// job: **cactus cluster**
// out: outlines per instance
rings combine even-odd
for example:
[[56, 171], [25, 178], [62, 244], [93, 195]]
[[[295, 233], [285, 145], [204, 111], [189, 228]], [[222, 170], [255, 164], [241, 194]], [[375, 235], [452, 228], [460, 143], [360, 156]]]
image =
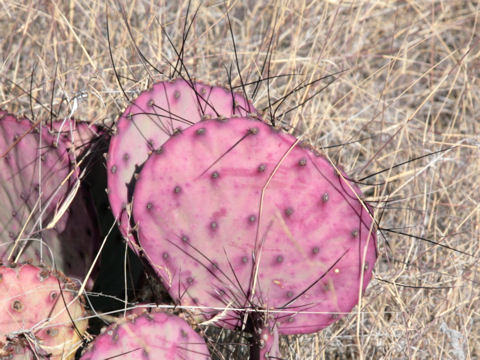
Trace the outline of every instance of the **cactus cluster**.
[[[88, 360], [118, 357], [132, 359], [210, 359], [206, 342], [181, 316], [186, 315], [195, 328], [207, 324], [250, 333], [250, 359], [261, 360], [280, 357], [279, 336], [317, 332], [351, 311], [368, 285], [377, 255], [372, 210], [363, 200], [360, 190], [339, 167], [294, 137], [264, 122], [248, 99], [225, 88], [182, 79], [157, 83], [133, 100], [115, 124], [107, 156], [107, 191], [111, 209], [122, 235], [131, 248], [154, 272], [177, 307], [187, 312], [179, 316], [163, 311], [131, 314], [104, 329], [89, 346], [83, 349], [81, 359]], [[82, 179], [82, 154], [96, 130], [72, 120], [52, 123], [37, 123], [0, 112], [1, 183], [0, 194], [4, 200], [0, 219], [2, 223], [0, 255], [0, 305], [4, 310], [0, 320], [0, 359], [34, 358], [71, 359], [88, 334], [83, 298], [75, 291], [81, 283], [82, 290], [93, 287], [91, 266], [99, 244], [99, 230], [87, 191], [79, 185]]]

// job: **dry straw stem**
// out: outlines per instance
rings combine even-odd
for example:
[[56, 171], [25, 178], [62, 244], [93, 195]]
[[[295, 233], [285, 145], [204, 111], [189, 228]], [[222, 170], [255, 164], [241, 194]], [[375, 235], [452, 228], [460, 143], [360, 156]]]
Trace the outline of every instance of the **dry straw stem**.
[[[231, 69], [231, 84], [235, 86], [269, 76], [259, 87], [253, 104], [259, 109], [265, 109], [265, 118], [275, 115], [277, 124], [282, 124], [327, 153], [334, 163], [341, 164], [353, 179], [360, 180], [367, 198], [374, 205], [379, 226], [379, 258], [372, 281], [360, 307], [343, 320], [319, 334], [282, 339], [286, 359], [480, 359], [479, 281], [480, 213], [478, 182], [480, 171], [480, 89], [479, 2], [472, 0], [326, 1], [284, 0], [274, 1], [192, 1], [187, 19], [188, 2], [142, 0], [120, 1], [26, 1], [0, 0], [0, 107], [34, 117], [50, 118], [51, 111], [60, 118], [69, 114], [96, 123], [111, 124], [127, 104], [123, 90], [130, 99], [154, 81], [168, 78], [178, 57], [169, 41], [180, 51], [183, 42], [184, 24], [190, 24], [194, 10], [198, 9], [183, 50], [183, 63], [192, 77], [212, 83], [227, 84]], [[238, 60], [237, 65], [226, 14], [230, 16]], [[295, 89], [293, 93], [277, 108], [275, 101]], [[310, 82], [333, 73], [338, 75], [317, 82]], [[250, 97], [256, 85], [248, 85], [246, 89]], [[121, 85], [115, 76], [112, 57]], [[268, 55], [267, 66], [261, 67]]]

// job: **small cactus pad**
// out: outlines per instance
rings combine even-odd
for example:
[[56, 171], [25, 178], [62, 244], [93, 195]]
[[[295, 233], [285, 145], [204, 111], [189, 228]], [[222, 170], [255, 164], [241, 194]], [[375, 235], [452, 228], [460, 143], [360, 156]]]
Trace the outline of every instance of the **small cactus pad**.
[[75, 285], [61, 274], [27, 264], [14, 267], [0, 266], [0, 345], [0, 359], [28, 359], [30, 353], [49, 355], [48, 359], [73, 359], [77, 348], [81, 345], [80, 335], [85, 332], [87, 325], [87, 320], [81, 319], [86, 315], [80, 298], [76, 298]]
[[[75, 199], [71, 193], [74, 184], [78, 179], [79, 170], [73, 164], [73, 155], [67, 148], [69, 143], [61, 135], [58, 140], [46, 125], [40, 124], [35, 127], [26, 119], [21, 119], [0, 110], [0, 196], [2, 203], [0, 214], [0, 262], [19, 262], [32, 260], [37, 264], [51, 265], [73, 277], [83, 278], [90, 266], [98, 242], [97, 225], [88, 210], [88, 196], [81, 188]], [[62, 209], [62, 203], [71, 205], [69, 209]], [[76, 215], [74, 219], [69, 219], [70, 212]], [[46, 229], [53, 221], [56, 226]]]
[[116, 124], [116, 135], [111, 138], [107, 161], [108, 181], [108, 193], [112, 211], [115, 217], [119, 219], [120, 228], [124, 236], [131, 240], [128, 235], [129, 217], [124, 210], [129, 200], [127, 186], [131, 181], [137, 167], [141, 165], [153, 151], [157, 151], [169, 137], [203, 118], [212, 117], [239, 115], [243, 116], [254, 111], [253, 106], [243, 97], [221, 87], [207, 85], [178, 79], [172, 82], [160, 82], [153, 85], [151, 89], [142, 93], [125, 111]]
[[[138, 241], [174, 299], [182, 304], [209, 308], [200, 315], [224, 327], [237, 328], [242, 326], [244, 308], [261, 311], [269, 315], [268, 324], [274, 322], [280, 334], [311, 333], [326, 327], [353, 308], [372, 277], [372, 269], [376, 259], [376, 241], [370, 210], [360, 199], [361, 191], [324, 158], [301, 146], [293, 136], [278, 131], [260, 121], [250, 118], [232, 118], [221, 120], [207, 120], [196, 124], [166, 142], [161, 153], [153, 154], [144, 165], [136, 184], [133, 199], [133, 217], [138, 228]], [[222, 312], [221, 308], [236, 309]]]
[[135, 316], [129, 317], [104, 329], [82, 356], [80, 360], [100, 360], [113, 358], [117, 359], [144, 360], [168, 359], [175, 360], [205, 360], [210, 359], [208, 349], [203, 339], [184, 320], [177, 316], [161, 312], [153, 312]]

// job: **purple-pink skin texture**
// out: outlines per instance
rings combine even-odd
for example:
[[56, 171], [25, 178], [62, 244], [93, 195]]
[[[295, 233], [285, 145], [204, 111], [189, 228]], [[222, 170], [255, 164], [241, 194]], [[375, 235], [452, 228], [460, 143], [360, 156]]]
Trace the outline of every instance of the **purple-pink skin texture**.
[[174, 300], [183, 305], [205, 307], [197, 313], [200, 319], [208, 319], [222, 327], [237, 329], [243, 326], [245, 308], [265, 314], [265, 323], [277, 328], [279, 334], [311, 333], [321, 330], [349, 312], [357, 303], [372, 277], [372, 270], [377, 257], [375, 232], [370, 208], [362, 201], [360, 189], [325, 158], [300, 145], [294, 137], [276, 130], [254, 118], [231, 118], [220, 120], [206, 120], [192, 126], [167, 141], [159, 152], [152, 154], [143, 167], [134, 189], [133, 216], [138, 229], [138, 240], [149, 260]]
[[150, 154], [156, 150], [175, 133], [205, 118], [212, 117], [239, 115], [243, 116], [255, 111], [252, 105], [242, 96], [219, 86], [212, 86], [180, 79], [171, 82], [165, 81], [154, 84], [151, 89], [140, 94], [126, 109], [116, 124], [116, 134], [111, 138], [107, 160], [108, 182], [108, 194], [111, 207], [114, 217], [118, 219], [120, 230], [134, 250], [138, 251], [130, 234], [130, 212], [125, 209], [129, 202], [127, 185], [131, 183], [136, 168], [145, 162]]
[[81, 360], [102, 360], [108, 358], [136, 360], [155, 360], [159, 359], [184, 360], [205, 360], [210, 359], [208, 349], [202, 337], [191, 328], [186, 321], [177, 316], [161, 312], [151, 312], [132, 318], [128, 317], [124, 320], [110, 326], [102, 331], [81, 358]]

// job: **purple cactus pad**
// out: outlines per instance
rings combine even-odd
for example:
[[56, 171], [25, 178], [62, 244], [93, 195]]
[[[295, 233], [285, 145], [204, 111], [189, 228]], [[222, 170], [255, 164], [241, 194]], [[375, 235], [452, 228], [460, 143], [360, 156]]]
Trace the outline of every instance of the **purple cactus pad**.
[[262, 313], [269, 324], [278, 328], [279, 334], [311, 333], [324, 328], [351, 311], [372, 278], [372, 271], [376, 258], [376, 237], [370, 208], [362, 201], [360, 189], [326, 159], [301, 146], [294, 137], [276, 130], [262, 122], [251, 118], [233, 118], [225, 120], [206, 120], [192, 126], [166, 142], [161, 153], [153, 154], [145, 163], [137, 181], [133, 197], [133, 216], [138, 229], [138, 240], [147, 257], [174, 299], [183, 305], [199, 306], [198, 316], [228, 328], [243, 328], [245, 311]]

